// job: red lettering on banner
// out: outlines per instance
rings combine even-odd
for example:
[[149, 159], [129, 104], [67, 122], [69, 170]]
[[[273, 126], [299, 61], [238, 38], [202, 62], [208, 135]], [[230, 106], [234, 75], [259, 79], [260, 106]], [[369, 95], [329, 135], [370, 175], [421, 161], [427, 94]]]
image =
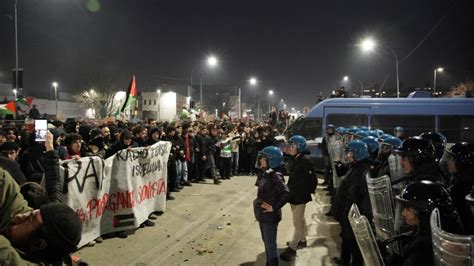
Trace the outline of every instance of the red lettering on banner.
[[139, 204], [146, 200], [154, 198], [159, 195], [166, 192], [164, 180], [160, 179], [154, 182], [149, 182], [149, 183], [139, 187], [138, 192], [139, 196], [138, 203]]

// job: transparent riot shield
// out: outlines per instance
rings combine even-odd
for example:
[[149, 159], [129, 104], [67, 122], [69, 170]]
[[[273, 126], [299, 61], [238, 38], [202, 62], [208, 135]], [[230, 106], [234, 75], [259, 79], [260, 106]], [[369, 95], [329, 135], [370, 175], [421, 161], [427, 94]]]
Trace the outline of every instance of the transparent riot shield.
[[328, 147], [328, 152], [329, 154], [332, 171], [333, 184], [334, 188], [338, 187], [342, 177], [338, 177], [336, 169], [334, 162], [337, 161], [343, 162], [344, 160], [344, 146], [342, 140], [336, 137], [332, 137], [327, 139]]
[[[404, 177], [404, 173], [403, 168], [402, 168], [400, 163], [401, 159], [400, 155], [395, 154], [391, 154], [388, 158], [390, 174], [390, 178], [392, 182], [396, 182]], [[405, 182], [398, 182], [397, 184], [393, 185], [392, 189], [393, 189], [396, 195], [400, 194], [403, 189], [406, 186]]]
[[458, 235], [449, 233], [441, 229], [441, 224], [439, 211], [436, 207], [431, 214], [430, 221], [432, 236], [434, 259], [435, 265], [443, 266], [446, 265], [467, 265], [472, 266], [474, 263], [474, 236], [468, 235]]
[[377, 245], [376, 240], [371, 228], [368, 220], [365, 216], [361, 215], [358, 208], [356, 204], [352, 204], [351, 208], [348, 214], [348, 218], [349, 220], [357, 242], [364, 260], [365, 265], [370, 266], [378, 266], [385, 265], [380, 251]]
[[[390, 177], [386, 175], [376, 178], [372, 178], [368, 175], [366, 175], [366, 179], [373, 216], [373, 220], [375, 227], [376, 234], [378, 239], [385, 240], [395, 236], [396, 234], [394, 215], [394, 198], [392, 192]], [[393, 253], [399, 254], [398, 242], [392, 242], [387, 248]]]

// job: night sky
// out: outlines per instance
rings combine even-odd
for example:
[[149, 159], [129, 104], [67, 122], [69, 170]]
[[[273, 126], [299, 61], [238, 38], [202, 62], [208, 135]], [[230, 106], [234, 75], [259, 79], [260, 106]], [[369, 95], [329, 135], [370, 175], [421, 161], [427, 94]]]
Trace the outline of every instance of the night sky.
[[[442, 20], [441, 24], [412, 55], [400, 63], [401, 90], [424, 86], [433, 81], [433, 68], [443, 66], [446, 71], [438, 76], [438, 88], [447, 88], [454, 84], [474, 78], [474, 0], [448, 1], [429, 0], [387, 1], [315, 1], [204, 1], [98, 0], [100, 7], [93, 5], [95, 1], [77, 0], [18, 0], [20, 67], [24, 67], [24, 85], [26, 94], [38, 97], [50, 92], [52, 80], [58, 81], [62, 91], [76, 92], [98, 79], [105, 76], [125, 89], [132, 74], [136, 74], [138, 90], [152, 91], [161, 84], [188, 84], [192, 68], [197, 74], [207, 54], [214, 54], [221, 60], [218, 69], [204, 72], [204, 82], [208, 84], [223, 84], [243, 87], [244, 102], [255, 90], [262, 95], [270, 88], [276, 92], [275, 98], [283, 98], [290, 106], [313, 106], [320, 92], [327, 96], [348, 75], [351, 81], [347, 88], [358, 88], [361, 81], [365, 86], [382, 83], [387, 76], [386, 90], [394, 92], [396, 82], [393, 56], [380, 50], [372, 54], [362, 54], [355, 45], [365, 36], [370, 36], [393, 49], [401, 60]], [[11, 82], [11, 70], [14, 66], [14, 23], [6, 15], [13, 14], [13, 0], [2, 0], [0, 4], [0, 82]], [[254, 74], [260, 81], [258, 88], [250, 89], [245, 81]], [[194, 76], [196, 83], [199, 75]]]

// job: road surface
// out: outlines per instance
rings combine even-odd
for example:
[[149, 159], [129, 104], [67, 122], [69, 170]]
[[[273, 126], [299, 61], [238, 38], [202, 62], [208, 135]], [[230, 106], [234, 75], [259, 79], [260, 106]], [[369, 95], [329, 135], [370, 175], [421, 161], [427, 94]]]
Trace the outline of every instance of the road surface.
[[[141, 228], [133, 232], [125, 239], [114, 237], [105, 239], [103, 243], [97, 244], [93, 247], [85, 247], [74, 253], [92, 265], [265, 265], [265, 255], [258, 225], [254, 217], [252, 203], [256, 195], [257, 188], [254, 184], [256, 177], [252, 176], [236, 176], [230, 180], [226, 180], [219, 186], [208, 183], [194, 184], [178, 193], [173, 193], [177, 200], [167, 202], [166, 212], [158, 218], [154, 227]], [[324, 214], [329, 208], [329, 198], [319, 186], [312, 202], [308, 203], [306, 210], [306, 219], [309, 231], [308, 242], [308, 248], [299, 250], [296, 260], [282, 265], [331, 265], [330, 258], [339, 255], [339, 225], [332, 218], [328, 218]], [[278, 232], [278, 246], [281, 252], [286, 246], [286, 241], [290, 240], [293, 232], [290, 205], [285, 205], [283, 209], [283, 218], [279, 225]]]

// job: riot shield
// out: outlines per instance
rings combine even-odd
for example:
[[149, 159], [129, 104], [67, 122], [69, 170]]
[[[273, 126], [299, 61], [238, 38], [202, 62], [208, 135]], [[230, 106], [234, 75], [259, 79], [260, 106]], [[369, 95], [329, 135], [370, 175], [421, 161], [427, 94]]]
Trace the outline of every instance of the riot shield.
[[[400, 155], [395, 154], [391, 154], [388, 158], [390, 174], [390, 178], [392, 182], [392, 183], [397, 181], [403, 178], [404, 177], [404, 173], [403, 168], [402, 168], [400, 163], [401, 159]], [[400, 182], [393, 186], [393, 190], [395, 191], [397, 195], [402, 191], [405, 186], [405, 182]]]
[[332, 137], [334, 138], [329, 138], [327, 139], [328, 149], [332, 171], [333, 184], [334, 188], [338, 187], [342, 177], [338, 177], [336, 169], [334, 162], [339, 161], [343, 162], [344, 160], [344, 148], [342, 140], [336, 137]]
[[356, 204], [352, 204], [351, 208], [348, 214], [348, 218], [355, 236], [357, 242], [364, 260], [365, 265], [370, 266], [380, 266], [385, 265], [380, 251], [377, 245], [376, 240], [371, 228], [368, 220], [365, 216], [361, 215], [358, 208]]
[[[366, 175], [367, 186], [373, 215], [373, 220], [377, 237], [382, 241], [395, 236], [396, 234], [394, 219], [394, 198], [392, 194], [391, 182], [390, 177], [386, 175], [376, 178], [372, 178], [368, 175]], [[392, 242], [387, 248], [393, 253], [399, 254], [398, 242]]]
[[436, 207], [431, 214], [430, 221], [435, 265], [473, 265], [474, 263], [474, 236], [468, 235], [458, 235], [449, 233], [442, 230], [439, 211]]

